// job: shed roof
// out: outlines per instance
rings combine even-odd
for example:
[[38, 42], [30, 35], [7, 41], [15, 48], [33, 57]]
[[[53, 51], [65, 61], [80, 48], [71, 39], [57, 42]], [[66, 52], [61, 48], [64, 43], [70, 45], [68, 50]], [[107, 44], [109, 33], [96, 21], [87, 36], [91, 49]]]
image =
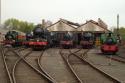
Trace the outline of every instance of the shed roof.
[[99, 25], [98, 22], [92, 21], [94, 20], [90, 20], [88, 21], [80, 26], [80, 27], [77, 28], [77, 31], [90, 31], [97, 32], [95, 31], [100, 32], [107, 32], [111, 31], [106, 28]]
[[52, 31], [76, 31], [76, 28], [72, 26], [64, 21], [60, 19], [59, 21], [47, 27], [47, 30]]

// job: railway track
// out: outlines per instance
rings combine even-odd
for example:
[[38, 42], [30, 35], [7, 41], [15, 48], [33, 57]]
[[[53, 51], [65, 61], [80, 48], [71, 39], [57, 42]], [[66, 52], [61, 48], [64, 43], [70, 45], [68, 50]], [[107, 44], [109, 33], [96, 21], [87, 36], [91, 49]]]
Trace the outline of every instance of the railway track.
[[47, 50], [44, 54], [45, 55], [40, 58], [42, 60], [39, 60], [41, 65], [42, 65], [43, 68], [47, 71], [49, 75], [51, 75], [52, 78], [56, 80], [56, 83], [77, 83], [74, 77], [71, 72], [67, 67], [65, 64], [64, 60], [62, 58], [59, 53], [59, 50], [61, 49], [51, 49]]
[[9, 69], [8, 65], [6, 59], [7, 61], [7, 58], [5, 54], [5, 52], [6, 52], [10, 51], [8, 50], [5, 51], [2, 45], [1, 47], [1, 51], [4, 64], [4, 66], [6, 70], [8, 78], [6, 79], [9, 79], [9, 83], [13, 83], [13, 81], [10, 70]]
[[[15, 74], [16, 72], [16, 68], [19, 63], [21, 60], [21, 58], [20, 58], [17, 60], [16, 61], [13, 67], [12, 72], [13, 83], [17, 83]], [[31, 50], [30, 52], [26, 54], [23, 56], [24, 58], [33, 52]]]
[[11, 76], [7, 65], [5, 56], [4, 55], [4, 51], [3, 53], [2, 48], [1, 46], [1, 51], [3, 60], [4, 66], [6, 70], [8, 78], [7, 78], [9, 81], [9, 83], [13, 83], [12, 77]]
[[[69, 55], [65, 55], [64, 57], [64, 52], [63, 54], [61, 49], [60, 54], [64, 60], [71, 71], [75, 77], [78, 83], [82, 83], [82, 81], [77, 74], [72, 67], [69, 62], [69, 58], [70, 54]], [[79, 52], [77, 51], [81, 51], [79, 50], [74, 52], [74, 53]]]
[[39, 57], [38, 56], [37, 62], [41, 71], [43, 71], [43, 73], [51, 79], [53, 79], [51, 80], [55, 83], [57, 83], [55, 79], [49, 74], [46, 72], [41, 63], [44, 52], [43, 51]]
[[[42, 79], [40, 80], [44, 80], [44, 83], [56, 83], [52, 81], [52, 79], [45, 74], [44, 71], [40, 71], [40, 70], [36, 68], [28, 62], [25, 58], [31, 54], [32, 54], [32, 51], [31, 51], [26, 54], [22, 56], [19, 52], [20, 51], [16, 51], [13, 49], [10, 50], [17, 56], [18, 56], [18, 58], [15, 62], [12, 68], [12, 72], [11, 70], [10, 72], [11, 69], [8, 68], [10, 68], [6, 60], [7, 57], [4, 52], [4, 49], [2, 49], [2, 54], [4, 63], [7, 73], [9, 80], [10, 83], [20, 83], [18, 82], [17, 82], [17, 78], [18, 78], [20, 77], [17, 77], [16, 72], [17, 72], [17, 68], [21, 66], [19, 66], [20, 63], [24, 64], [25, 62], [25, 66], [28, 66], [28, 71], [30, 71], [34, 70], [35, 72], [33, 73], [37, 73], [38, 76], [39, 74]], [[29, 75], [28, 77], [30, 77]], [[31, 77], [33, 77], [32, 75]], [[24, 83], [26, 83], [25, 81]]]
[[118, 55], [111, 55], [107, 56], [109, 55], [105, 56], [107, 55], [103, 55], [110, 59], [116, 61], [120, 62], [125, 64], [125, 57]]
[[[33, 52], [32, 54], [30, 54], [30, 57], [33, 57], [31, 55], [35, 56], [35, 59], [34, 60], [28, 57], [26, 57], [24, 58], [24, 57], [19, 57], [30, 67], [37, 73], [42, 76], [42, 80], [45, 80], [45, 81], [40, 81], [40, 82], [44, 82], [44, 83], [56, 83], [48, 76], [45, 73], [46, 73], [45, 71], [42, 70], [42, 67], [39, 67], [39, 63], [36, 62], [37, 58], [40, 58], [38, 57], [39, 55]], [[44, 51], [40, 52], [40, 55], [42, 53], [43, 54]], [[17, 54], [18, 56], [20, 56], [20, 54]], [[38, 78], [37, 80], [39, 80]], [[39, 68], [41, 68], [39, 69]], [[33, 83], [35, 83], [33, 82]], [[33, 53], [34, 53], [34, 54]], [[29, 58], [29, 59], [28, 59]], [[31, 78], [32, 79], [32, 78]], [[38, 82], [37, 83], [38, 83]]]
[[76, 54], [81, 50], [78, 50], [74, 52], [73, 53], [70, 49], [69, 52], [69, 53], [65, 55], [63, 53], [61, 54], [64, 59], [66, 62], [68, 66], [76, 78], [78, 83], [102, 83], [102, 81], [106, 83], [121, 83], [119, 80], [113, 77], [108, 74], [107, 74], [99, 69], [95, 66], [90, 63], [84, 58], [83, 59], [83, 55], [85, 58], [86, 54], [90, 51], [88, 50], [84, 51], [84, 53], [80, 56]]
[[[9, 61], [5, 53], [4, 49], [2, 49], [2, 55], [4, 63], [7, 73], [9, 79], [9, 83], [25, 83], [27, 82], [22, 80], [26, 80], [27, 79], [23, 79], [17, 74], [22, 73], [19, 71], [23, 71], [27, 68], [26, 72], [30, 72], [29, 77], [33, 77], [33, 75], [36, 74], [35, 75], [36, 78], [33, 79], [40, 78], [35, 81], [31, 82], [32, 83], [36, 82], [39, 83], [37, 80], [41, 80], [41, 82], [46, 83], [60, 83], [56, 81], [55, 82], [55, 78], [49, 74], [49, 73], [45, 71], [42, 64], [41, 63], [43, 55], [44, 57], [44, 52], [46, 51], [37, 51], [37, 52], [30, 50], [26, 51], [26, 54], [24, 49], [20, 51], [21, 50], [10, 49], [15, 55], [13, 56], [17, 57], [13, 59], [15, 60], [13, 67], [12, 65], [11, 70], [9, 64], [8, 66]], [[64, 60], [67, 64], [68, 68], [70, 68], [70, 70], [75, 80], [76, 79], [78, 80], [70, 83], [102, 83], [102, 81], [106, 82], [107, 83], [122, 83], [119, 80], [104, 72], [100, 70], [92, 64], [90, 63], [85, 59], [87, 54], [90, 51], [88, 50], [84, 50], [84, 51], [81, 49], [77, 49], [79, 50], [68, 50], [68, 52], [67, 53], [63, 53], [61, 49], [60, 52], [60, 53]], [[22, 69], [20, 68], [25, 66], [26, 68]], [[30, 82], [31, 81], [26, 81], [28, 82]], [[91, 74], [92, 72], [93, 74], [93, 75]], [[29, 56], [30, 54], [30, 58]]]

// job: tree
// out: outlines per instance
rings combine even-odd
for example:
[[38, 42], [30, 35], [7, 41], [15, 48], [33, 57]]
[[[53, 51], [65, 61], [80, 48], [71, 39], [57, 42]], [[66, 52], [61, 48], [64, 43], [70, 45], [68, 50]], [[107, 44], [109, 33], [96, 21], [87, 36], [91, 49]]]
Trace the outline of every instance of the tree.
[[[125, 39], [125, 28], [124, 27], [120, 27], [118, 32], [122, 38], [124, 41]], [[114, 28], [113, 32], [116, 34], [117, 34], [117, 28]]]
[[34, 27], [33, 23], [30, 23], [21, 21], [20, 24], [20, 28], [17, 30], [19, 30], [26, 33], [27, 32], [31, 32], [32, 31]]
[[4, 22], [5, 28], [10, 29], [17, 29], [19, 24], [19, 20], [12, 18], [10, 19], [9, 19]]
[[21, 21], [17, 19], [12, 18], [10, 19], [9, 19], [4, 22], [5, 28], [9, 29], [10, 30], [18, 30], [24, 32], [31, 32], [33, 30], [34, 26], [34, 24], [33, 23], [29, 23], [25, 21]]

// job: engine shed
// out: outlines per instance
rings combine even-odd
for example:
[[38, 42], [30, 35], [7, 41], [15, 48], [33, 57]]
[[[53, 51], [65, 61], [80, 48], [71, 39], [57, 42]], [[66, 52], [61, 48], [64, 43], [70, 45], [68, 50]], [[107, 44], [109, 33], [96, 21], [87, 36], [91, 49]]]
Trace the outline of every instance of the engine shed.
[[90, 32], [94, 34], [95, 42], [96, 45], [100, 45], [100, 38], [101, 34], [106, 33], [111, 31], [109, 30], [108, 29], [106, 23], [104, 23], [99, 17], [98, 21], [99, 22], [97, 22], [93, 20], [86, 21], [86, 23], [82, 24], [75, 23], [64, 19], [61, 19], [55, 23], [51, 25], [46, 28], [51, 34], [53, 37], [53, 39], [60, 41], [64, 35], [64, 34], [68, 33], [72, 34], [75, 42], [76, 42], [77, 44], [81, 37], [80, 36], [80, 35], [85, 32]]
[[84, 33], [85, 32], [90, 32], [94, 34], [94, 38], [95, 42], [96, 45], [100, 45], [100, 38], [101, 34], [103, 34], [111, 31], [107, 29], [107, 25], [100, 19], [98, 19], [98, 22], [92, 20], [86, 21], [87, 22], [78, 27], [76, 32], [78, 36], [78, 40], [77, 38], [78, 42], [80, 39], [80, 34]]
[[[76, 31], [76, 27], [72, 26], [71, 24], [67, 23], [68, 22], [62, 19], [60, 19], [60, 20], [50, 26], [49, 26], [46, 28], [50, 33], [53, 40], [55, 40], [56, 44], [59, 45], [59, 41], [63, 38], [64, 34], [68, 33], [72, 35], [73, 36], [74, 36]], [[74, 37], [73, 37], [74, 39], [76, 38]]]

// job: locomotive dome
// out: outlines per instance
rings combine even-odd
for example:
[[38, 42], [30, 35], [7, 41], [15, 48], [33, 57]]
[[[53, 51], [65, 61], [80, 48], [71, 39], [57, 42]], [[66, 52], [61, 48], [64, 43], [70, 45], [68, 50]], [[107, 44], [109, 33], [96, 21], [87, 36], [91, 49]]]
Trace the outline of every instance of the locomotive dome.
[[37, 34], [38, 32], [38, 34], [43, 32], [44, 31], [41, 26], [42, 25], [37, 24], [39, 25], [36, 25], [33, 31], [33, 34]]

